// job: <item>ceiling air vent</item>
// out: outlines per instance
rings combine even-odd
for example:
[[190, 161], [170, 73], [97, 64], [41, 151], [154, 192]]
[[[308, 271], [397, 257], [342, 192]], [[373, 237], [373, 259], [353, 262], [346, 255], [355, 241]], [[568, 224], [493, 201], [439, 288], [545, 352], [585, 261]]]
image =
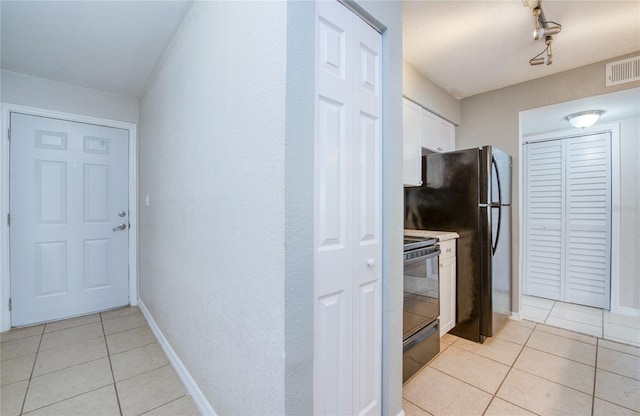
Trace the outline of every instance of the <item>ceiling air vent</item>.
[[622, 84], [634, 81], [640, 80], [640, 56], [634, 57], [606, 64], [606, 87]]

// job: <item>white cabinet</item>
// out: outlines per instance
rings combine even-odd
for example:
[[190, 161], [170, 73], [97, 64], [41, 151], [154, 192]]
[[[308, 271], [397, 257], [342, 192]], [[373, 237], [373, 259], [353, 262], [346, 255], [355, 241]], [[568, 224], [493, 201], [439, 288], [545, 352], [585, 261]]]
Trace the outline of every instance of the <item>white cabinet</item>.
[[439, 259], [440, 298], [440, 336], [442, 336], [454, 327], [456, 322], [456, 240], [453, 239], [439, 242], [441, 253]]
[[405, 186], [422, 186], [422, 152], [423, 148], [433, 152], [443, 152], [455, 150], [455, 125], [441, 118], [408, 99], [403, 98], [403, 162], [403, 177]]
[[421, 107], [409, 100], [403, 99], [403, 181], [405, 186], [418, 186], [422, 185], [421, 141], [420, 123]]
[[433, 152], [445, 152], [455, 150], [455, 126], [451, 123], [426, 110], [422, 109], [420, 116], [420, 137], [421, 147], [429, 150]]

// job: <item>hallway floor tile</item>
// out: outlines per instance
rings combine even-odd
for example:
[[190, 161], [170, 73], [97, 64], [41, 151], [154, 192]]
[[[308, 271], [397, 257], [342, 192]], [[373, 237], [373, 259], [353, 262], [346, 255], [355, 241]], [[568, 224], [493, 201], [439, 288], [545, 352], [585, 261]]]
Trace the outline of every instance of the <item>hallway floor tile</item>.
[[137, 307], [127, 307], [105, 312], [12, 330], [0, 334], [1, 380], [0, 392], [1, 402], [0, 414], [4, 416], [27, 415], [71, 416], [90, 415], [199, 415], [198, 411], [147, 324], [145, 318]]

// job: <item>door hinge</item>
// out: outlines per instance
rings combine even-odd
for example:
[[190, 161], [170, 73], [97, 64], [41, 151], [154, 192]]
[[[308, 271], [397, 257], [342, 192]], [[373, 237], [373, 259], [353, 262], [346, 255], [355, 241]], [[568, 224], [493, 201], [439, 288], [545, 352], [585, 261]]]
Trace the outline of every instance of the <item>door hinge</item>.
[[9, 311], [13, 310], [12, 309], [12, 300], [13, 299], [9, 298]]
[[9, 226], [11, 225], [10, 214], [7, 214], [7, 225]]
[[11, 141], [11, 129], [8, 129], [8, 140]]

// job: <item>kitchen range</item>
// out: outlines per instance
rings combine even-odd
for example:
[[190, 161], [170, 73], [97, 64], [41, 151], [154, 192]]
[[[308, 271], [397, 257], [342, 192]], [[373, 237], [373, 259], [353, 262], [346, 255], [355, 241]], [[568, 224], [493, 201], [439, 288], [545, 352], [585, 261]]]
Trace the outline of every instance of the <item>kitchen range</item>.
[[403, 381], [405, 381], [421, 368], [439, 352], [439, 340], [440, 336], [439, 323], [439, 265], [438, 258], [440, 251], [435, 238], [429, 238], [405, 236], [404, 245], [404, 293], [403, 316]]

